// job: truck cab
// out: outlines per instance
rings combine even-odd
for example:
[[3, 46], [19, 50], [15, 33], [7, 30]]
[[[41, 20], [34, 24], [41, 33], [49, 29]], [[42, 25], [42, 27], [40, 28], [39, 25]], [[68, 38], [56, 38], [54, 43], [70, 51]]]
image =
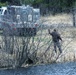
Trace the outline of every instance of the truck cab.
[[7, 13], [7, 7], [1, 7], [0, 10], [0, 15], [6, 15]]

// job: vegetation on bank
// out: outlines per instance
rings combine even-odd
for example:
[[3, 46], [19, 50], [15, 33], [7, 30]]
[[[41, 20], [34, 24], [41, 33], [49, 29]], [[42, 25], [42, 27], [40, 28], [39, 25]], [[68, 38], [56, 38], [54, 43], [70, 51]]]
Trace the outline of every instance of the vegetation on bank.
[[[55, 52], [53, 51], [53, 46], [51, 42], [51, 38], [50, 35], [49, 36], [46, 27], [44, 30], [43, 28], [40, 28], [40, 30], [38, 32], [37, 36], [34, 37], [16, 37], [16, 36], [11, 36], [9, 37], [7, 35], [8, 34], [8, 31], [6, 32], [6, 35], [0, 36], [1, 38], [0, 41], [3, 42], [1, 44], [2, 49], [1, 49], [2, 50], [2, 55], [3, 57], [1, 58], [1, 60], [0, 60], [0, 66], [2, 66], [3, 64], [5, 67], [6, 65], [9, 66], [9, 65], [12, 66], [12, 65], [16, 67], [21, 67], [22, 65], [25, 65], [29, 63], [32, 63], [32, 64], [51, 63], [53, 59], [53, 61], [56, 62], [57, 59], [58, 59], [58, 57], [56, 57], [56, 59], [54, 59]], [[26, 5], [29, 4], [35, 7], [39, 7], [41, 9], [41, 12], [42, 14], [46, 14], [47, 13], [47, 14], [50, 13], [50, 11], [53, 11], [53, 14], [55, 12], [57, 13], [57, 12], [62, 12], [62, 10], [68, 9], [67, 8], [71, 8], [71, 7], [75, 6], [75, 2], [76, 0], [73, 0], [71, 1], [71, 0], [12, 0], [12, 2], [10, 2], [10, 0], [9, 0], [7, 2], [5, 0], [1, 0], [0, 6], [5, 6], [9, 4], [11, 4], [11, 3], [15, 5], [21, 5], [21, 4], [24, 4]], [[72, 38], [71, 36], [70, 38], [68, 37], [68, 41], [66, 36], [68, 36], [68, 33], [69, 35], [72, 35], [72, 32], [73, 32], [74, 35], [73, 36], [75, 36], [74, 32], [76, 31], [76, 29], [74, 30], [74, 28], [67, 29], [66, 27], [62, 30], [61, 28], [60, 31], [62, 33], [62, 36], [65, 36], [63, 38], [64, 39], [63, 45], [64, 47], [63, 48], [65, 49], [65, 53], [67, 50], [74, 50], [74, 48], [71, 47], [73, 45], [74, 46], [73, 44], [74, 44], [75, 41], [74, 40], [72, 44], [70, 44], [71, 41], [70, 41], [70, 39], [74, 39], [76, 37]], [[71, 17], [68, 16], [69, 18], [68, 18], [69, 20], [66, 19], [66, 20], [65, 19], [63, 20], [63, 17], [62, 14], [60, 16], [58, 16], [56, 22], [55, 22], [55, 18], [56, 16], [51, 17], [51, 16], [49, 17], [48, 16], [46, 17], [47, 19], [46, 20], [43, 20], [43, 21], [45, 21], [45, 22], [48, 21], [48, 18], [51, 18], [49, 20], [51, 25], [56, 25], [55, 29], [57, 27], [57, 25], [71, 25], [69, 23], [71, 23], [73, 27], [73, 24], [71, 22], [74, 21], [72, 20], [72, 14]], [[63, 55], [63, 56], [61, 56], [61, 58], [58, 60], [58, 63], [59, 61], [64, 61], [65, 60], [66, 61], [66, 58], [65, 58], [66, 56]], [[41, 23], [41, 27], [44, 27], [42, 26], [44, 22]], [[71, 60], [71, 58], [69, 58], [69, 61]], [[69, 14], [65, 15], [65, 17]], [[60, 16], [62, 17], [61, 19], [60, 19]], [[68, 42], [70, 45], [68, 46]], [[75, 58], [75, 54], [74, 54], [74, 58]], [[68, 23], [65, 22], [68, 21]], [[59, 22], [58, 24], [56, 23]], [[59, 18], [60, 20], [58, 20]], [[71, 22], [69, 20], [71, 20]], [[72, 29], [72, 31], [70, 31]], [[4, 54], [6, 54], [5, 56]], [[70, 55], [68, 55], [70, 57]], [[45, 24], [48, 25], [48, 24]], [[6, 57], [6, 58], [3, 58]], [[43, 17], [45, 19], [45, 18]], [[60, 21], [62, 21], [60, 22]], [[62, 22], [64, 22], [62, 23]], [[67, 32], [67, 31], [69, 31]], [[52, 19], [53, 19], [53, 20]], [[41, 20], [42, 21], [42, 20]], [[53, 24], [54, 23], [54, 24]], [[61, 31], [62, 31], [62, 32]], [[64, 34], [63, 34], [64, 33]], [[66, 40], [66, 41], [65, 41]], [[72, 49], [71, 48], [72, 48]], [[68, 52], [67, 52], [68, 53]], [[74, 52], [75, 53], [75, 52]], [[58, 53], [59, 54], [59, 53]], [[67, 58], [68, 58], [68, 57]], [[7, 58], [7, 59], [6, 59]], [[76, 59], [75, 59], [76, 60]], [[4, 65], [5, 64], [5, 65]]]
[[8, 4], [4, 3], [1, 3], [0, 1], [0, 8], [2, 6], [6, 6]]
[[[74, 27], [73, 27], [72, 23], [73, 25], [72, 20], [72, 15], [70, 14], [62, 14], [53, 16], [51, 15], [46, 17], [42, 17], [41, 21], [42, 24], [36, 36], [30, 37], [14, 36], [8, 36], [7, 33], [8, 35], [8, 30], [5, 34], [5, 35], [1, 35], [0, 38], [0, 43], [1, 41], [0, 45], [1, 47], [0, 52], [1, 50], [0, 54], [1, 52], [0, 57], [0, 67], [19, 67], [23, 66], [23, 67], [28, 64], [36, 65], [43, 64], [51, 63], [56, 62], [74, 61], [76, 61], [76, 55], [75, 46], [76, 48], [75, 41], [76, 36], [75, 32], [76, 34], [76, 28]], [[57, 55], [55, 57], [55, 53], [53, 49], [53, 45], [51, 36], [48, 33], [48, 28], [51, 27], [52, 27], [51, 30], [52, 31], [54, 27], [55, 24], [55, 28], [57, 28], [59, 32], [60, 33], [63, 40], [62, 45], [63, 52], [61, 57], [60, 55], [59, 57], [59, 51], [57, 51]], [[46, 26], [43, 26], [43, 23], [46, 22], [49, 23], [46, 25], [45, 23]], [[52, 20], [52, 22], [50, 23], [49, 22], [49, 20]], [[48, 24], [50, 24], [52, 25], [49, 26]], [[66, 25], [69, 27], [64, 26]], [[62, 27], [62, 28], [60, 27], [61, 25]]]
[[4, 0], [0, 0], [1, 2], [2, 3], [9, 2], [9, 3], [18, 5], [21, 4], [29, 4], [37, 6], [37, 7], [41, 5], [39, 4], [45, 4], [43, 5], [49, 8], [50, 6], [63, 7], [70, 7], [74, 5], [75, 5], [76, 0], [12, 0], [14, 1], [6, 0], [8, 1]]

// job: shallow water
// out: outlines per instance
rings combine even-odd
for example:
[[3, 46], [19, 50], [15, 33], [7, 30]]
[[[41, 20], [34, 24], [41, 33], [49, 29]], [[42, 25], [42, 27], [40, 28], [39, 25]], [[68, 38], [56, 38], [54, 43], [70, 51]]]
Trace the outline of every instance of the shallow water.
[[8, 70], [0, 70], [0, 75], [76, 75], [76, 62], [70, 62], [66, 63], [62, 63], [54, 64], [56, 63], [46, 65], [42, 65], [36, 66], [25, 68], [14, 69]]

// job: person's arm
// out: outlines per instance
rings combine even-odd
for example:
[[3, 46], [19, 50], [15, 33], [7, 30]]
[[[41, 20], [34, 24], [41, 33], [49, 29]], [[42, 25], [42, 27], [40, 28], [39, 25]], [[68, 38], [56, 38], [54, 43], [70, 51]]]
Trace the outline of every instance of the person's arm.
[[51, 35], [50, 29], [48, 29], [49, 34]]
[[62, 38], [60, 37], [61, 42], [62, 40]]
[[58, 38], [62, 41], [62, 39], [60, 35], [61, 34], [58, 34]]

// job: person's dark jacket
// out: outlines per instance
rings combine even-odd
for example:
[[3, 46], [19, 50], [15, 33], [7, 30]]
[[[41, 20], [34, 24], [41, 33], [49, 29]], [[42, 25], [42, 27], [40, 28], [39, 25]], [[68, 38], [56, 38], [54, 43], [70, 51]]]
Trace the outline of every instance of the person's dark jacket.
[[50, 35], [52, 35], [52, 38], [54, 42], [58, 42], [60, 39], [62, 42], [62, 39], [57, 31], [53, 31], [52, 33], [49, 32]]

